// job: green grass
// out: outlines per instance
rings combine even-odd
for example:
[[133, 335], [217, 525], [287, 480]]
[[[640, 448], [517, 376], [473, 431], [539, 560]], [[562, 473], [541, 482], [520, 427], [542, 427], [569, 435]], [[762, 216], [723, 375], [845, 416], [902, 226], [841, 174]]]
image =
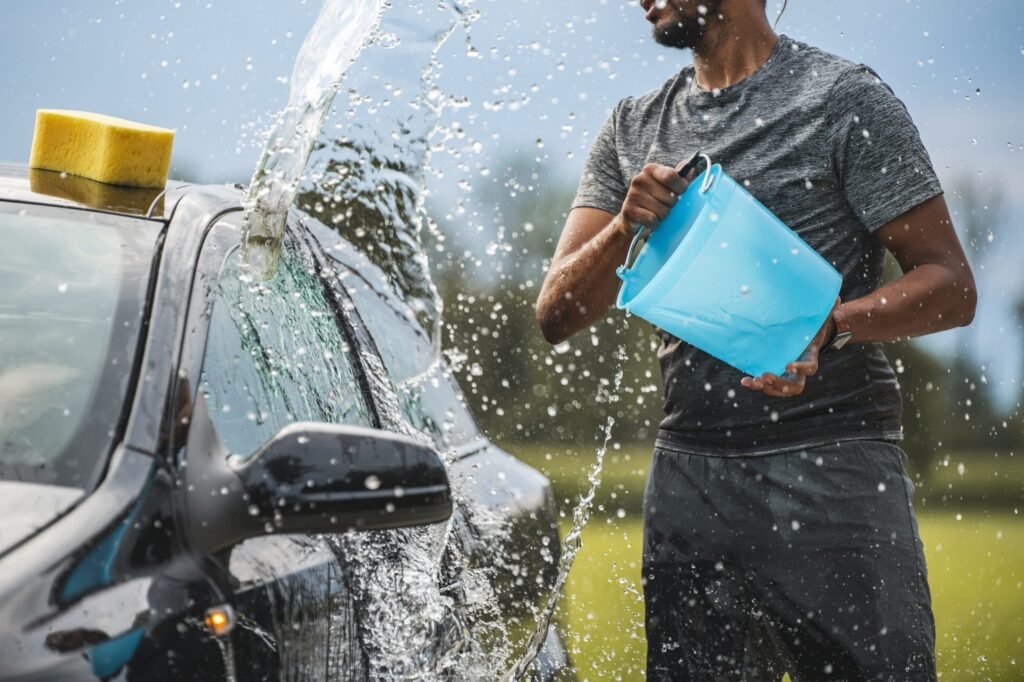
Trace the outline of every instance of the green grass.
[[[918, 519], [925, 548], [937, 628], [937, 654], [940, 677], [947, 680], [1024, 680], [1024, 521], [1013, 503], [1024, 478], [1024, 468], [1016, 460], [977, 457], [951, 458], [949, 466], [941, 466], [918, 491]], [[642, 535], [640, 502], [650, 454], [646, 447], [609, 450], [596, 512], [583, 535], [583, 546], [572, 571], [559, 612], [581, 680], [643, 680], [645, 652], [642, 591], [639, 583]], [[562, 447], [508, 448], [552, 478], [557, 498], [567, 519], [583, 486], [594, 450], [575, 452]], [[965, 461], [962, 475], [956, 465]]]

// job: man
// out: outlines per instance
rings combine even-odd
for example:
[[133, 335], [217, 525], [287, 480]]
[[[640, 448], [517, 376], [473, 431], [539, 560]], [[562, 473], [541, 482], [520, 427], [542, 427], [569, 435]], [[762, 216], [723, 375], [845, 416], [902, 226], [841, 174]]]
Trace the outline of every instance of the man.
[[[911, 504], [913, 484], [905, 474], [899, 386], [880, 345], [971, 323], [976, 303], [975, 285], [928, 156], [905, 107], [873, 71], [773, 32], [762, 0], [641, 0], [658, 43], [693, 50], [694, 62], [652, 93], [620, 101], [597, 136], [536, 306], [544, 338], [556, 344], [605, 316], [619, 288], [615, 274], [639, 225], [656, 228], [688, 184], [672, 167], [698, 150], [704, 151], [843, 274], [841, 300], [805, 352], [782, 376], [750, 377], [664, 332], [659, 356], [663, 373], [666, 416], [661, 424], [645, 493], [644, 564], [649, 680], [779, 679], [786, 670], [796, 680], [934, 680], [934, 626], [922, 549]], [[900, 263], [904, 275], [882, 286], [881, 277], [886, 248]]]

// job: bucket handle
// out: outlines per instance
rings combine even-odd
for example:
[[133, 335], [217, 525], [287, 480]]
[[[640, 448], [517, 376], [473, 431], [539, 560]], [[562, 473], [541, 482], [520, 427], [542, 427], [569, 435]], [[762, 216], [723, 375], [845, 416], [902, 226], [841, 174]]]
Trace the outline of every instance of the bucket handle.
[[712, 162], [709, 156], [705, 154], [700, 154], [701, 158], [705, 160], [707, 166], [705, 177], [699, 190], [700, 194], [706, 194], [710, 189], [712, 185], [717, 178], [717, 176], [713, 174], [713, 167]]
[[646, 240], [647, 233], [649, 232], [649, 228], [645, 226], [640, 226], [637, 230], [630, 244], [624, 264], [616, 269], [616, 274], [623, 280], [628, 272], [633, 267], [635, 260], [635, 256], [638, 255], [638, 250], [641, 240]]
[[[700, 194], [705, 194], [710, 188], [716, 178], [712, 173], [712, 162], [710, 157], [705, 153], [698, 151], [686, 162], [680, 165], [677, 169], [678, 174], [684, 177], [703, 160], [706, 164], [705, 178], [699, 190]], [[650, 231], [647, 226], [639, 226], [630, 244], [624, 264], [616, 269], [616, 274], [624, 280], [629, 271], [633, 267], [641, 241], [645, 241]]]

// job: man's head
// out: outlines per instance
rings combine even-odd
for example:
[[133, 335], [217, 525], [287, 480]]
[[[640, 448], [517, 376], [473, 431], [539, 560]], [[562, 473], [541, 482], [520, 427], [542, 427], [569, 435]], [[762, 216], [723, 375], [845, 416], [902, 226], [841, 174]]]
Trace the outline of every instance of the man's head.
[[647, 12], [646, 17], [653, 25], [653, 35], [656, 41], [665, 46], [683, 49], [699, 48], [703, 43], [707, 28], [711, 22], [724, 20], [723, 6], [754, 5], [761, 11], [765, 10], [767, 0], [641, 0], [641, 6]]

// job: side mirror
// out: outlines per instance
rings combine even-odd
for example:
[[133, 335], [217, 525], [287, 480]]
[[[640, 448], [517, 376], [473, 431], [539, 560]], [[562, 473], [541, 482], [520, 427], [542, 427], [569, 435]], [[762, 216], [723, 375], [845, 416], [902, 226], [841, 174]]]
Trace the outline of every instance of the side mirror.
[[280, 431], [249, 458], [230, 455], [222, 445], [200, 397], [192, 421], [187, 464], [184, 476], [187, 523], [194, 546], [205, 554], [259, 535], [297, 533], [330, 533], [423, 525], [446, 520], [452, 513], [451, 493], [444, 464], [435, 450], [404, 436], [372, 429], [310, 422], [292, 424]]

